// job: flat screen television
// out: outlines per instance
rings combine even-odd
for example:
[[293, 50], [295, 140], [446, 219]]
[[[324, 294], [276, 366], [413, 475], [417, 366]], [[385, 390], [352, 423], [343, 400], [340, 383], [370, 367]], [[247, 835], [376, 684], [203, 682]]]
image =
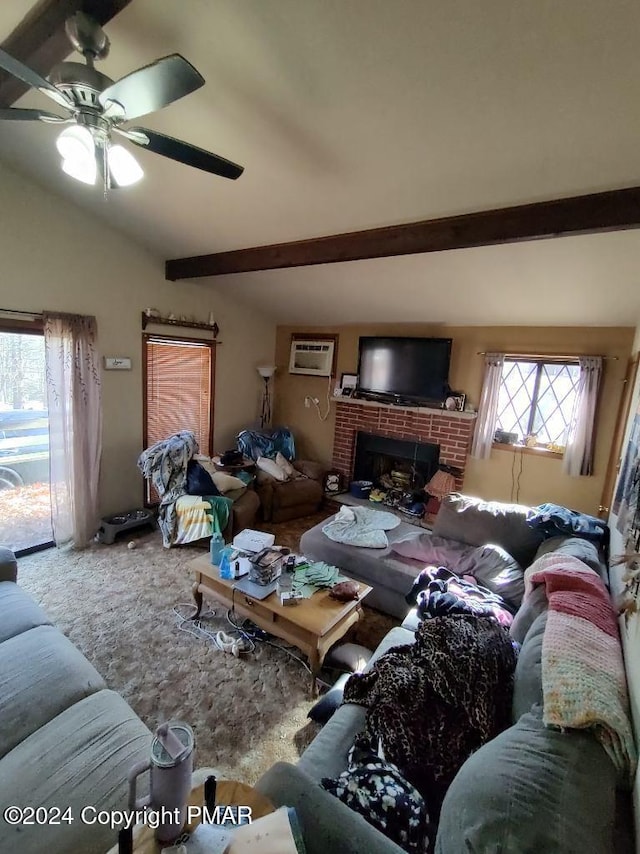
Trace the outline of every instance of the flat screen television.
[[404, 400], [412, 402], [442, 402], [448, 393], [448, 379], [452, 342], [451, 338], [383, 337], [359, 337], [358, 392], [363, 396]]

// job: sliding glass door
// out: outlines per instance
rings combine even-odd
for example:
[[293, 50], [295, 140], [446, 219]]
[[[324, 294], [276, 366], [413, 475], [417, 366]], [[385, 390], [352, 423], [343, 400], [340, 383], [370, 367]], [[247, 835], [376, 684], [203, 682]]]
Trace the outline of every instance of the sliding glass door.
[[8, 546], [19, 555], [53, 544], [49, 479], [49, 432], [46, 400], [44, 340], [41, 325], [36, 323], [0, 320], [0, 544]]

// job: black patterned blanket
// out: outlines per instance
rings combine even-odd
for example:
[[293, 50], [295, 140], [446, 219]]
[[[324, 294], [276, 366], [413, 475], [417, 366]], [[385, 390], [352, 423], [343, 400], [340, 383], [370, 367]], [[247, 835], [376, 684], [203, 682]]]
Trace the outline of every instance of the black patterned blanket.
[[386, 759], [395, 764], [426, 799], [432, 814], [438, 812], [446, 790], [460, 767], [472, 752], [510, 725], [512, 693], [516, 654], [508, 633], [492, 619], [461, 614], [433, 618], [420, 624], [414, 644], [392, 648], [378, 660], [368, 672], [351, 676], [345, 687], [344, 700], [367, 707], [366, 727], [356, 738], [356, 747], [375, 750], [380, 742]]

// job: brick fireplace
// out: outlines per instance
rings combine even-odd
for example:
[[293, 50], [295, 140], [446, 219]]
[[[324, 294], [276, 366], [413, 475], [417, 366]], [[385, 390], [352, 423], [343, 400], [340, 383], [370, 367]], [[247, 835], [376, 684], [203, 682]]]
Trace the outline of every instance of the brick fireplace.
[[456, 489], [462, 490], [465, 468], [475, 425], [475, 414], [463, 412], [453, 412], [427, 408], [402, 407], [369, 401], [347, 399], [336, 401], [337, 410], [335, 424], [332, 466], [344, 475], [348, 482], [353, 477], [356, 437], [359, 432], [416, 442], [435, 444], [439, 446], [439, 463], [454, 467], [460, 471], [460, 475], [456, 476]]

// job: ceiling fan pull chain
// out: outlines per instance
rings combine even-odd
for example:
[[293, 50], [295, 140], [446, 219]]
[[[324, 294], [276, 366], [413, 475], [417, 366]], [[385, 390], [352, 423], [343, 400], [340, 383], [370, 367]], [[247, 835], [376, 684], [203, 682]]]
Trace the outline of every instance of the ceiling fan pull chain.
[[110, 186], [110, 178], [108, 164], [108, 144], [106, 141], [105, 144], [100, 147], [99, 155], [102, 159], [103, 190], [103, 196], [106, 201], [107, 199]]

